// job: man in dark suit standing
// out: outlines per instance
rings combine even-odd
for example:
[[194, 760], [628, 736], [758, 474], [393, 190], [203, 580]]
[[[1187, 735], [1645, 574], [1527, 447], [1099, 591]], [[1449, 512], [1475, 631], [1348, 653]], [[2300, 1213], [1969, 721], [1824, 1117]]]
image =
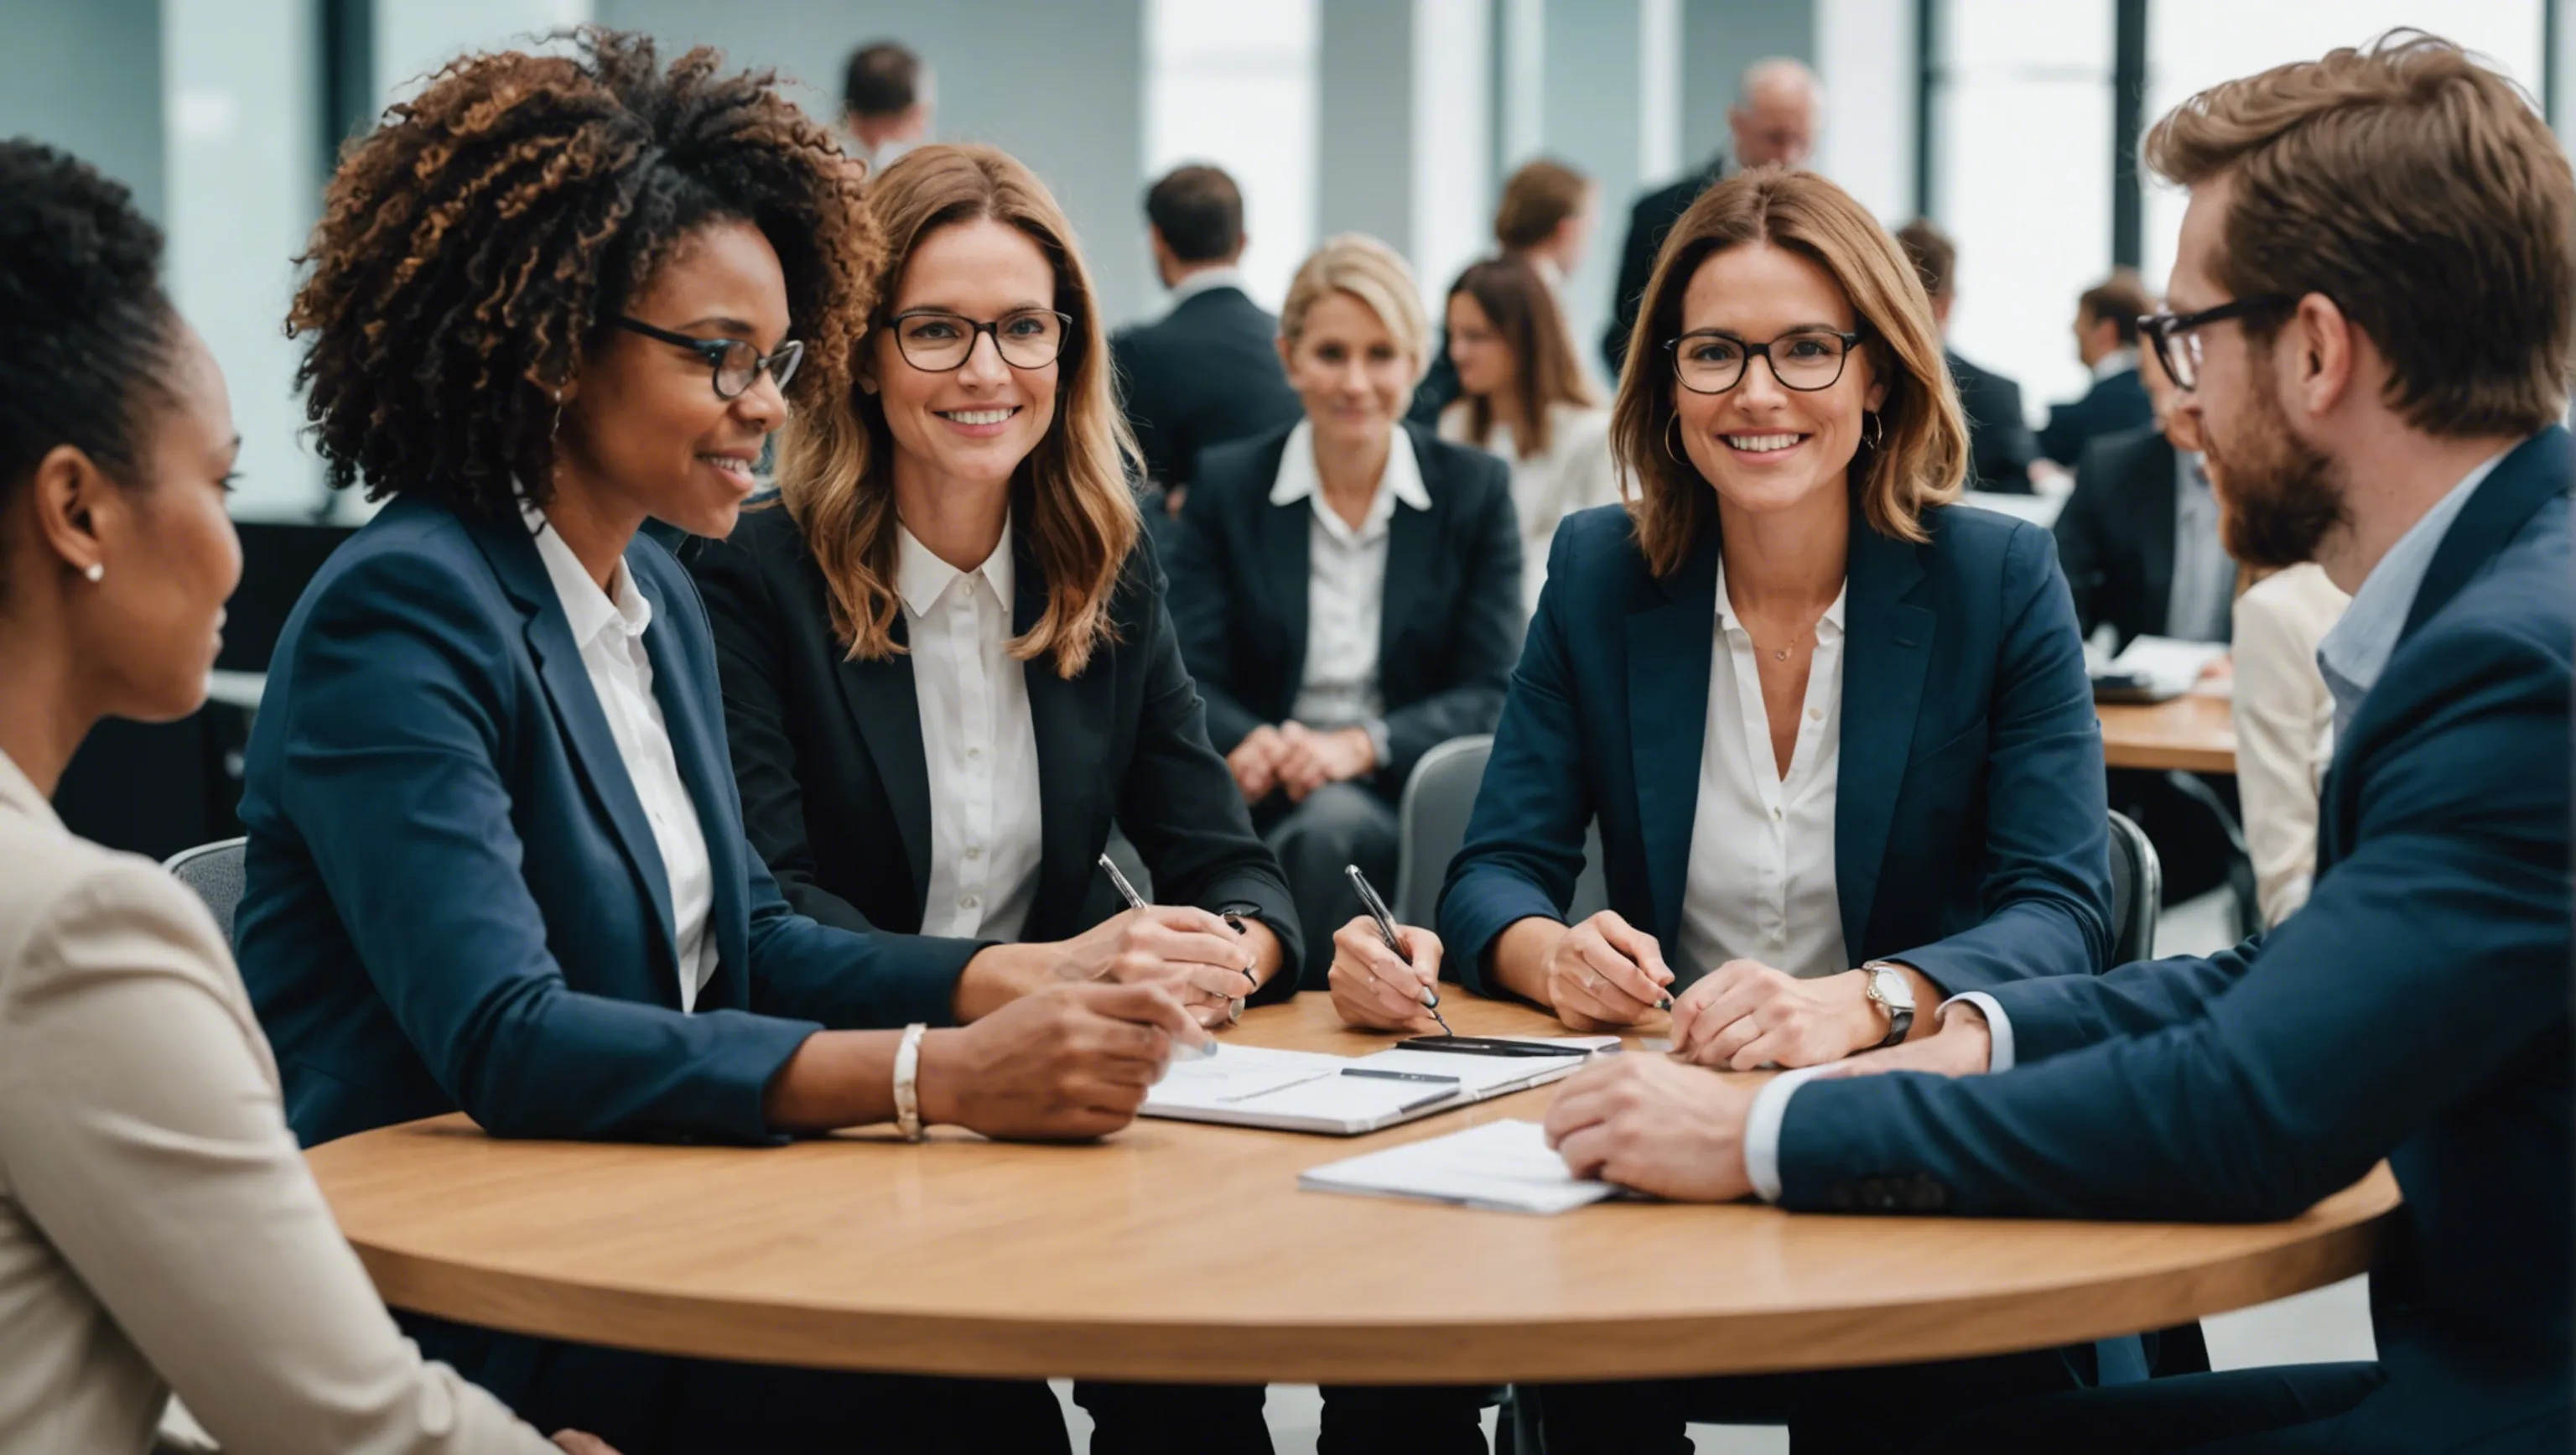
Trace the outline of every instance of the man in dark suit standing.
[[2151, 404], [2138, 375], [2139, 337], [2137, 319], [2153, 307], [2153, 300], [2133, 270], [2120, 267], [2106, 281], [2080, 295], [2073, 325], [2079, 358], [2093, 376], [2093, 383], [2079, 400], [2054, 405], [2037, 438], [2041, 456], [2063, 467], [2073, 468], [2088, 441], [2101, 435], [2140, 428], [2152, 422]]
[[1922, 278], [1935, 320], [1945, 339], [1944, 355], [1956, 386], [1969, 431], [1971, 454], [1969, 488], [1993, 492], [2030, 494], [2029, 470], [2037, 449], [2024, 415], [2020, 386], [2014, 380], [1977, 366], [1946, 347], [1947, 328], [1955, 300], [1956, 250], [1951, 239], [1927, 219], [1915, 218], [1897, 233], [1897, 239]]
[[1144, 454], [1149, 523], [1176, 514], [1196, 455], [1206, 447], [1286, 428], [1302, 415], [1301, 403], [1288, 385], [1276, 346], [1277, 320], [1247, 297], [1237, 265], [1246, 244], [1241, 194], [1231, 176], [1214, 166], [1179, 167], [1152, 185], [1144, 203], [1157, 275], [1172, 295], [1172, 307], [1161, 320], [1123, 330], [1110, 341], [1125, 413]]
[[2570, 1019], [2570, 697], [2576, 600], [2571, 600], [2565, 364], [2576, 337], [2576, 176], [2520, 89], [2446, 41], [2401, 31], [2374, 45], [2212, 88], [2158, 122], [2143, 147], [2150, 165], [2191, 190], [2158, 346], [2199, 423], [2234, 553], [2251, 565], [2316, 561], [2354, 600], [2318, 651], [2337, 717], [2312, 899], [2277, 928], [2228, 952], [2008, 984], [1937, 1008], [1924, 1036], [1823, 1078], [1797, 1072], [1757, 1086], [1655, 1057], [1617, 1057], [1565, 1084], [1547, 1128], [1573, 1170], [1657, 1195], [1715, 1200], [1755, 1193], [1794, 1209], [2222, 1221], [2285, 1219], [2387, 1160], [2406, 1199], [2371, 1278], [2376, 1360], [2163, 1378], [1995, 1408], [1917, 1410], [1913, 1449], [2292, 1452], [2565, 1451], [2576, 1434], [2575, 1042]]
[[1823, 89], [1813, 70], [1798, 60], [1777, 57], [1756, 62], [1742, 75], [1737, 99], [1728, 112], [1733, 154], [1721, 152], [1694, 174], [1642, 196], [1633, 206], [1609, 323], [1602, 340], [1602, 355], [1614, 382], [1620, 373], [1639, 304], [1665, 236], [1703, 191], [1734, 171], [1767, 165], [1803, 166], [1812, 153], [1822, 121]]

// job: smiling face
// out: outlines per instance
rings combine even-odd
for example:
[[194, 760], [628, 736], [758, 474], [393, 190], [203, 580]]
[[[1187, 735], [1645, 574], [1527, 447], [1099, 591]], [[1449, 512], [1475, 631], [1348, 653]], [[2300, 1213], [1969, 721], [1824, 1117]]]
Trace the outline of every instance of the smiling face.
[[1410, 398], [1417, 374], [1417, 361], [1402, 348], [1375, 310], [1353, 293], [1335, 290], [1316, 300], [1307, 311], [1300, 336], [1292, 343], [1283, 338], [1280, 345], [1290, 384], [1301, 397], [1319, 443], [1352, 446], [1369, 446], [1387, 440]]
[[[566, 394], [559, 439], [558, 488], [604, 493], [617, 504], [704, 537], [729, 536], [740, 505], [756, 488], [753, 472], [767, 436], [785, 421], [787, 404], [766, 370], [731, 401], [718, 396], [708, 359], [686, 347], [610, 327], [584, 351], [578, 382]], [[783, 270], [771, 243], [749, 222], [711, 223], [678, 242], [649, 281], [626, 305], [625, 314], [643, 323], [697, 339], [744, 339], [765, 356], [788, 338], [790, 321]]]
[[[1673, 383], [1678, 433], [1685, 455], [1727, 506], [1757, 514], [1811, 505], [1821, 493], [1842, 501], [1850, 467], [1864, 434], [1863, 414], [1879, 407], [1885, 396], [1866, 347], [1853, 347], [1836, 382], [1818, 391], [1791, 390], [1781, 384], [1769, 360], [1748, 358], [1739, 383], [1722, 394], [1702, 394]], [[1680, 328], [1687, 334], [1710, 329], [1746, 343], [1763, 344], [1806, 329], [1850, 333], [1860, 326], [1850, 301], [1825, 268], [1799, 254], [1758, 241], [1712, 253], [1694, 272], [1684, 294]]]
[[[898, 478], [961, 488], [1006, 484], [1055, 423], [1062, 354], [1040, 368], [1020, 368], [1004, 360], [993, 336], [977, 334], [964, 364], [944, 372], [919, 368], [907, 360], [893, 328], [879, 328], [870, 342], [858, 386], [878, 399], [892, 437]], [[884, 310], [889, 317], [930, 309], [979, 323], [1058, 308], [1055, 271], [1035, 241], [1014, 226], [987, 218], [940, 227], [918, 239]], [[915, 351], [953, 339], [920, 337]]]
[[1450, 295], [1446, 310], [1446, 326], [1449, 351], [1463, 394], [1473, 397], [1503, 396], [1514, 387], [1519, 371], [1509, 343], [1473, 295], [1463, 290]]

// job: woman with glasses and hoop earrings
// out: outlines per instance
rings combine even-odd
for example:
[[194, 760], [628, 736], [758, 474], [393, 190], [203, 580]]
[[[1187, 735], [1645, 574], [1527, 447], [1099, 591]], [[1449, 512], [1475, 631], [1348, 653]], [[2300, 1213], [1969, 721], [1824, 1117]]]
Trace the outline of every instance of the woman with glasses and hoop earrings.
[[[502, 53], [461, 59], [346, 154], [291, 319], [311, 343], [303, 373], [332, 479], [394, 499], [316, 575], [282, 632], [248, 754], [246, 887], [237, 921], [242, 972], [282, 1070], [289, 1121], [305, 1143], [457, 1110], [495, 1136], [768, 1144], [793, 1135], [888, 1121], [916, 1140], [929, 1122], [1024, 1138], [1091, 1138], [1125, 1126], [1173, 1048], [1207, 1035], [1164, 987], [1069, 985], [1029, 995], [1004, 964], [903, 935], [856, 933], [795, 913], [749, 841], [725, 741], [716, 652], [697, 593], [671, 555], [636, 532], [649, 516], [707, 537], [727, 534], [791, 398], [811, 412], [837, 400], [871, 306], [880, 239], [832, 139], [756, 75], [727, 75], [704, 49], [664, 66], [645, 37], [585, 30], [575, 57]], [[1045, 1385], [772, 1368], [577, 1346], [407, 1315], [418, 1342], [538, 1421], [591, 1430], [627, 1450], [1067, 1448], [1060, 1410]]]
[[[1921, 282], [1893, 239], [1850, 195], [1817, 175], [1765, 167], [1706, 192], [1672, 229], [1645, 294], [1614, 411], [1613, 446], [1634, 487], [1630, 505], [1580, 512], [1562, 526], [1462, 850], [1451, 865], [1438, 916], [1448, 959], [1471, 989], [1532, 1000], [1582, 1032], [1660, 1026], [1668, 1004], [1675, 1060], [1716, 1068], [1809, 1067], [1932, 1030], [1957, 997], [2021, 977], [2099, 972], [2112, 941], [2103, 755], [2070, 600], [2046, 531], [1998, 514], [1953, 507], [1967, 464], [1967, 439]], [[1668, 1384], [1546, 1391], [1550, 1450], [1680, 1450], [1691, 1397]], [[1798, 1448], [1917, 1400], [1822, 1376], [1782, 1387]], [[1564, 918], [1596, 819], [1610, 907], [1572, 926]], [[2053, 1352], [1998, 1366], [2007, 1388], [2045, 1388], [2064, 1371]], [[1373, 978], [1382, 950], [1342, 935], [1336, 952]], [[1702, 1073], [1656, 1058], [1656, 1075]], [[1935, 1388], [1968, 1389], [1948, 1365]], [[1387, 996], [1379, 1015], [1419, 1014]]]
[[[870, 181], [866, 207], [888, 246], [870, 282], [879, 305], [843, 396], [801, 413], [781, 439], [778, 503], [748, 508], [728, 539], [693, 542], [685, 554], [710, 612], [724, 687], [727, 732], [750, 837], [797, 909], [825, 923], [899, 934], [950, 962], [990, 961], [1015, 992], [1098, 981], [1165, 989], [1206, 1027], [1226, 1026], [1245, 1004], [1293, 994], [1299, 934], [1287, 888], [1208, 740], [1120, 457], [1131, 445], [1117, 411], [1095, 297], [1068, 223], [1041, 180], [991, 146], [937, 144], [908, 153]], [[1263, 1438], [1260, 1388], [1144, 1387], [1082, 1382], [1075, 1395], [1095, 1418], [1094, 1449], [1235, 1448]], [[1136, 845], [1159, 904], [1129, 909], [1099, 862], [1115, 825]]]

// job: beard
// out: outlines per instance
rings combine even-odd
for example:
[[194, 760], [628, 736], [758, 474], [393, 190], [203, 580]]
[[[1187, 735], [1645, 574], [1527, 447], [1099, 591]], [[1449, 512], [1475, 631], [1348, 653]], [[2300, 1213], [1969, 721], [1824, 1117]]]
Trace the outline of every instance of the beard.
[[2292, 432], [2269, 369], [2257, 368], [2252, 410], [2236, 438], [2222, 440], [2204, 416], [2202, 423], [2204, 461], [2220, 508], [2221, 541], [2229, 554], [2246, 567], [2269, 571], [2313, 561], [2323, 539], [2347, 520], [2336, 462], [2300, 439]]

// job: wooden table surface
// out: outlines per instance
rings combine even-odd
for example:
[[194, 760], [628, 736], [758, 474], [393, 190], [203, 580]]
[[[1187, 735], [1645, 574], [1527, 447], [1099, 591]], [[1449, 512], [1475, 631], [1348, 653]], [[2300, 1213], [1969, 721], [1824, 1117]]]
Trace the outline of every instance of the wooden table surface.
[[2205, 773], [2234, 774], [2236, 746], [2231, 702], [2225, 697], [2188, 693], [2158, 704], [2098, 704], [2107, 765], [2114, 768], [2174, 769]]
[[[2363, 1270], [2397, 1194], [2385, 1168], [2290, 1223], [2195, 1226], [1784, 1214], [1768, 1207], [1608, 1203], [1549, 1218], [1297, 1190], [1301, 1168], [1503, 1117], [1542, 1118], [1546, 1087], [1365, 1137], [1330, 1138], [1146, 1119], [1096, 1145], [1001, 1145], [949, 1130], [916, 1147], [880, 1129], [766, 1149], [499, 1142], [455, 1116], [383, 1129], [319, 1147], [309, 1158], [343, 1228], [391, 1304], [505, 1329], [650, 1350], [784, 1364], [962, 1374], [1252, 1382], [1457, 1382], [1657, 1376], [1855, 1365], [2040, 1347], [2163, 1326], [2317, 1287]], [[1384, 1041], [1341, 1029], [1323, 995], [1249, 1012], [1234, 1037], [1251, 1044], [1363, 1053]], [[1532, 1011], [1453, 994], [1446, 1010], [1461, 1033], [1544, 1033], [1557, 1028]]]

